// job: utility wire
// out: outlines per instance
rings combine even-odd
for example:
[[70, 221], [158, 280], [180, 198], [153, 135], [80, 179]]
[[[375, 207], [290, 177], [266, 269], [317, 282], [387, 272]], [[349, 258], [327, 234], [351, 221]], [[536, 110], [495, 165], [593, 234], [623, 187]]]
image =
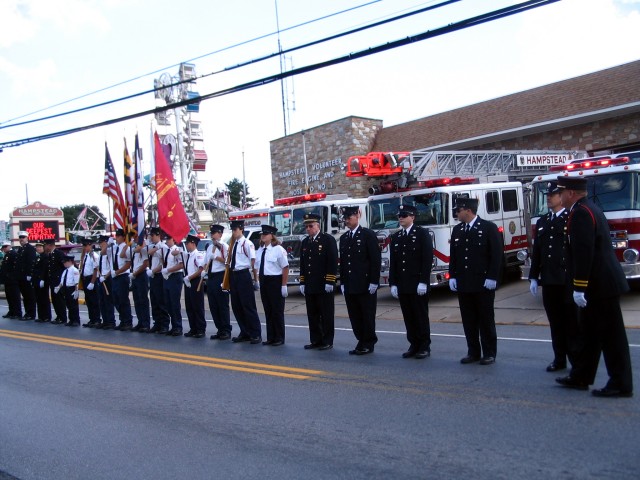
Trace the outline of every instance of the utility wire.
[[246, 90], [271, 83], [288, 77], [297, 75], [362, 58], [396, 48], [486, 23], [561, 1], [559, 0], [530, 0], [519, 4], [510, 6], [415, 35], [407, 37], [329, 60], [288, 71], [249, 82], [208, 94], [177, 102], [160, 107], [93, 124], [38, 136], [0, 143], [0, 149], [14, 147], [30, 143], [80, 132], [86, 130], [109, 125], [193, 104], [197, 104], [202, 101]]

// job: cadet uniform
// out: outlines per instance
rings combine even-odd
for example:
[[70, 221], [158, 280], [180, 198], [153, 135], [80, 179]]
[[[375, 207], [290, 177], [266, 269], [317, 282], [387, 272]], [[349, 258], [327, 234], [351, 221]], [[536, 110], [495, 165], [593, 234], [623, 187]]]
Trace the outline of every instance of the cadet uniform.
[[132, 264], [130, 277], [137, 323], [133, 330], [143, 333], [148, 333], [150, 329], [149, 285], [149, 278], [147, 274], [147, 270], [149, 262], [148, 255], [148, 249], [143, 240], [143, 245], [139, 245], [134, 248], [134, 244], [131, 245], [132, 253]]
[[[184, 268], [183, 257], [178, 246], [174, 245], [170, 246], [166, 243], [162, 245], [163, 267], [161, 271], [163, 279], [163, 286], [164, 296], [169, 314], [171, 323], [171, 330], [168, 329], [169, 324], [162, 325], [161, 329], [166, 335], [175, 336], [182, 336], [181, 295], [184, 273]], [[167, 241], [172, 239], [168, 236]]]
[[[2, 278], [5, 285], [5, 293], [8, 305], [8, 312], [2, 317], [12, 319], [22, 319], [22, 307], [21, 303], [17, 267], [17, 252], [10, 247], [5, 254], [2, 264]], [[7, 246], [11, 247], [10, 242]]]
[[[316, 234], [310, 234], [301, 241], [300, 270], [300, 288], [305, 298], [310, 334], [310, 344], [305, 345], [305, 349], [312, 349], [327, 350], [333, 348], [335, 307], [334, 290], [336, 280], [338, 257], [337, 245], [334, 237], [318, 230]], [[304, 216], [305, 228], [311, 228], [313, 232], [319, 225], [321, 219], [319, 215], [310, 213]], [[317, 223], [317, 227], [312, 226]]]
[[160, 239], [161, 231], [159, 227], [152, 227], [150, 230], [150, 235], [152, 242], [147, 247], [147, 252], [149, 263], [149, 268], [146, 275], [150, 278], [150, 290], [151, 312], [154, 323], [149, 332], [153, 333], [166, 334], [168, 330], [169, 320], [170, 319], [163, 291], [163, 279], [161, 272], [163, 265], [163, 245]]
[[66, 323], [67, 319], [67, 315], [64, 296], [55, 292], [55, 287], [59, 285], [60, 283], [62, 273], [65, 269], [64, 264], [64, 259], [66, 255], [60, 250], [56, 248], [55, 249], [55, 239], [46, 239], [44, 242], [46, 248], [54, 247], [50, 252], [48, 266], [48, 276], [52, 303], [56, 317], [51, 323]]
[[[49, 297], [49, 281], [47, 271], [50, 254], [43, 251], [38, 253], [34, 266], [32, 277], [32, 282], [35, 292], [37, 311], [37, 317], [36, 322], [41, 323], [51, 322], [51, 305]], [[37, 243], [35, 247], [44, 247], [44, 243]]]
[[193, 235], [188, 235], [186, 241], [186, 245], [188, 253], [186, 257], [184, 284], [185, 306], [188, 318], [190, 330], [183, 335], [187, 337], [202, 338], [205, 336], [206, 326], [204, 306], [204, 292], [200, 284], [204, 261], [203, 254], [196, 249], [199, 242], [199, 238]]
[[125, 241], [125, 234], [123, 229], [116, 229], [116, 243], [111, 245], [113, 265], [112, 272], [112, 294], [114, 306], [119, 315], [120, 323], [115, 329], [125, 331], [131, 331], [133, 327], [133, 322], [129, 294], [129, 277], [131, 262], [130, 248]]
[[81, 260], [80, 271], [85, 302], [88, 311], [89, 321], [82, 326], [92, 328], [101, 323], [100, 312], [99, 290], [96, 286], [98, 278], [99, 259], [97, 254], [90, 249], [85, 248], [94, 245], [94, 240], [89, 238], [84, 238], [82, 241], [83, 247], [85, 247]]
[[[378, 340], [375, 330], [375, 322], [377, 302], [377, 294], [381, 265], [381, 254], [376, 234], [371, 230], [356, 224], [355, 228], [346, 232], [340, 238], [339, 244], [340, 262], [340, 282], [353, 332], [358, 342], [354, 350], [348, 352], [353, 355], [361, 355], [372, 353]], [[355, 215], [357, 220], [359, 207], [343, 207], [343, 216], [346, 219]]]
[[23, 301], [25, 314], [22, 320], [34, 320], [36, 317], [36, 309], [35, 292], [32, 283], [32, 274], [35, 261], [37, 254], [34, 246], [28, 243], [28, 232], [21, 230], [18, 234], [21, 245], [17, 250], [16, 271], [20, 292]]
[[99, 284], [97, 286], [102, 323], [95, 326], [95, 328], [109, 330], [115, 328], [115, 318], [113, 294], [112, 273], [113, 264], [112, 253], [109, 243], [111, 237], [103, 234], [99, 239], [101, 250], [98, 264]]
[[79, 293], [78, 286], [80, 279], [80, 275], [79, 270], [74, 266], [74, 256], [66, 255], [64, 259], [65, 270], [62, 274], [60, 283], [56, 288], [63, 297], [65, 301], [65, 305], [68, 312], [68, 322], [56, 322], [59, 324], [75, 327], [80, 325], [80, 320], [78, 302]]
[[[210, 228], [211, 235], [213, 240], [212, 244], [208, 246], [205, 258], [205, 264], [207, 267], [204, 273], [207, 280], [207, 293], [209, 308], [215, 325], [217, 329], [217, 333], [209, 337], [213, 340], [227, 340], [231, 338], [232, 327], [230, 321], [229, 296], [229, 292], [222, 290], [221, 286], [223, 282], [225, 271], [225, 262], [229, 255], [229, 248], [227, 244], [219, 242], [219, 239], [224, 230], [224, 226], [213, 224]], [[220, 234], [215, 240], [213, 236]]]

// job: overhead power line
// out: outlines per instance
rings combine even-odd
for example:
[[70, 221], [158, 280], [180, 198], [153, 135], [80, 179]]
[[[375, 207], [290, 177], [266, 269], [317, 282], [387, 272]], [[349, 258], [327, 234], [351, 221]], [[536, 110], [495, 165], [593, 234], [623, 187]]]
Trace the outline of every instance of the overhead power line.
[[109, 125], [185, 106], [218, 97], [246, 90], [271, 83], [286, 78], [354, 60], [397, 48], [403, 46], [486, 23], [554, 3], [561, 0], [530, 0], [519, 4], [510, 6], [415, 35], [407, 37], [329, 60], [295, 69], [249, 82], [208, 94], [177, 102], [160, 107], [93, 124], [28, 138], [0, 143], [0, 149], [14, 147], [47, 139], [54, 138], [80, 132], [86, 130]]

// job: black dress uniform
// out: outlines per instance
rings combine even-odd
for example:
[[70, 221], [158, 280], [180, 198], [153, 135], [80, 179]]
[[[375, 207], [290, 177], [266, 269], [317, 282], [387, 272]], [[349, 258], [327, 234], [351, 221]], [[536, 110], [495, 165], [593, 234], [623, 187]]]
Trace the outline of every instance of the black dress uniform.
[[5, 318], [16, 319], [22, 318], [22, 310], [17, 269], [17, 252], [13, 249], [9, 249], [4, 258], [2, 264], [2, 278], [5, 285], [5, 293], [8, 305], [8, 312], [4, 316]]
[[[368, 228], [358, 226], [355, 230], [344, 233], [340, 238], [339, 250], [340, 254], [340, 281], [353, 331], [358, 343], [352, 353], [359, 354], [372, 352], [378, 340], [375, 330], [375, 322], [377, 302], [377, 287], [379, 283], [381, 264], [381, 255], [376, 234]], [[359, 209], [355, 206], [355, 213], [345, 208], [344, 215], [357, 215]], [[375, 285], [374, 291], [370, 294], [370, 285]]]
[[[324, 349], [332, 347], [334, 336], [334, 324], [335, 308], [333, 288], [335, 288], [338, 258], [337, 243], [333, 236], [320, 232], [314, 238], [306, 237], [301, 241], [300, 272], [300, 284], [304, 289], [304, 293], [310, 332], [310, 344], [305, 348], [319, 348]], [[313, 214], [305, 214], [305, 221], [320, 221], [320, 216]], [[331, 291], [327, 292], [327, 285], [331, 286]]]
[[[497, 337], [494, 313], [495, 290], [485, 288], [485, 280], [498, 280], [502, 266], [503, 242], [496, 224], [476, 216], [467, 232], [467, 224], [459, 223], [452, 230], [450, 250], [450, 278], [456, 281], [463, 326], [468, 348], [467, 357], [463, 358], [463, 363], [480, 360], [481, 356], [485, 360], [495, 359], [497, 351]], [[477, 199], [458, 198], [456, 208], [477, 207]]]
[[35, 321], [42, 323], [51, 321], [51, 306], [49, 296], [49, 289], [48, 266], [50, 254], [45, 253], [43, 252], [38, 255], [34, 264], [32, 279], [33, 286], [35, 291], [37, 310], [37, 320]]
[[[574, 292], [583, 292], [587, 302], [586, 307], [578, 309], [578, 316], [581, 328], [580, 337], [580, 349], [570, 375], [572, 380], [586, 386], [593, 384], [602, 350], [609, 378], [607, 385], [602, 389], [593, 391], [594, 395], [603, 396], [631, 396], [633, 389], [632, 372], [628, 342], [619, 301], [619, 296], [629, 290], [625, 276], [612, 248], [608, 224], [603, 212], [592, 202], [584, 197], [574, 204], [569, 212], [568, 229], [572, 287]], [[563, 188], [586, 190], [586, 180], [569, 177], [558, 177], [558, 184]]]
[[[389, 285], [397, 288], [399, 300], [410, 346], [408, 351], [402, 356], [406, 358], [419, 354], [416, 358], [423, 358], [430, 354], [430, 326], [428, 312], [428, 293], [418, 295], [417, 290], [420, 283], [425, 284], [429, 288], [431, 271], [433, 259], [433, 244], [428, 230], [424, 229], [413, 224], [407, 233], [403, 228], [392, 235], [390, 247], [390, 258]], [[399, 209], [399, 215], [404, 211], [413, 216], [417, 213], [415, 207], [408, 205], [402, 205]]]
[[[65, 299], [62, 293], [55, 293], [54, 288], [60, 284], [61, 277], [62, 273], [65, 269], [64, 264], [64, 259], [65, 255], [60, 249], [54, 249], [49, 256], [48, 272], [50, 292], [52, 302], [56, 316], [55, 320], [66, 324], [67, 318]], [[55, 244], [55, 240], [45, 240], [45, 244]]]
[[[25, 313], [23, 320], [34, 320], [36, 317], [36, 307], [35, 294], [32, 282], [32, 273], [37, 254], [34, 246], [29, 243], [26, 243], [18, 248], [17, 255], [16, 271], [20, 292], [23, 301]], [[27, 236], [26, 232], [19, 232], [20, 237]]]

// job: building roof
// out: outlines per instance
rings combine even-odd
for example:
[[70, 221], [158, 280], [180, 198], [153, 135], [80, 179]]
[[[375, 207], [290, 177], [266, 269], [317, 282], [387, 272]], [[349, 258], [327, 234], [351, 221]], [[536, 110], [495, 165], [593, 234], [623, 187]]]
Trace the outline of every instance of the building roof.
[[373, 151], [384, 151], [415, 150], [432, 147], [447, 148], [472, 148], [473, 146], [531, 134], [623, 115], [640, 111], [640, 60], [600, 71], [490, 100], [382, 129], [376, 137]]

